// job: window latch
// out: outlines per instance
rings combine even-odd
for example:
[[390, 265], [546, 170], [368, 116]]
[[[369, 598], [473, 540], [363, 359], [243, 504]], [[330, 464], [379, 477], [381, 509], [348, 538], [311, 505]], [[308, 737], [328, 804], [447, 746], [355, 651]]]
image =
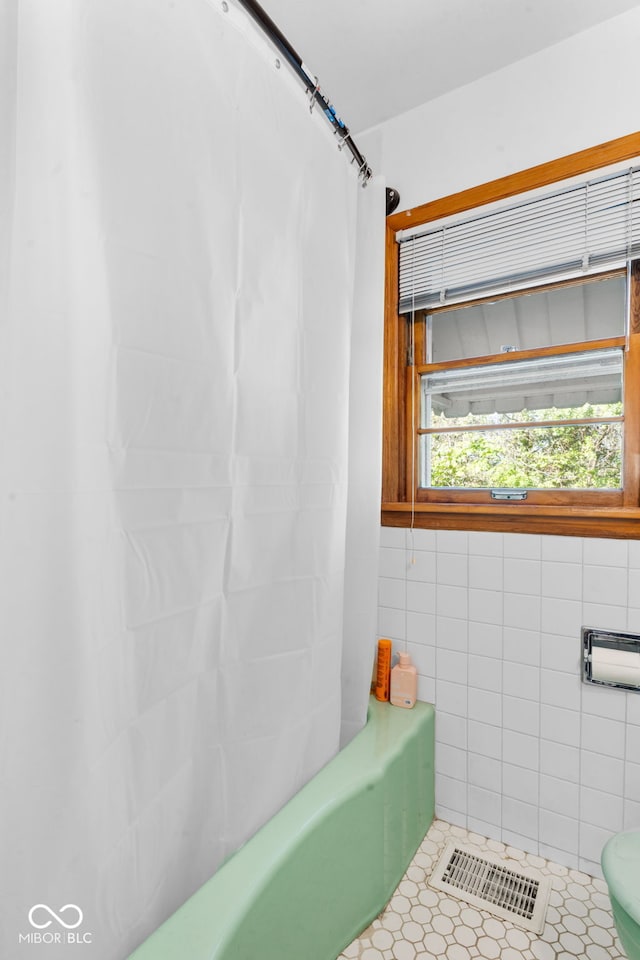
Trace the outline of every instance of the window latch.
[[492, 500], [509, 501], [521, 501], [527, 499], [527, 491], [519, 489], [493, 489], [490, 491]]

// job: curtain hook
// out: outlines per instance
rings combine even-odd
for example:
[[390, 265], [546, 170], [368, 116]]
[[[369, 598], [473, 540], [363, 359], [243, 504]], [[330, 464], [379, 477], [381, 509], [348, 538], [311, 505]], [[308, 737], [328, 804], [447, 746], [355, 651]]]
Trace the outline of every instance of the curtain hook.
[[307, 88], [310, 96], [310, 103], [309, 110], [312, 114], [316, 101], [316, 94], [319, 92], [320, 88], [317, 75], [314, 78], [315, 85], [313, 89]]
[[341, 127], [336, 126], [334, 129], [334, 134], [338, 139], [338, 150], [342, 151], [344, 147], [348, 133]]

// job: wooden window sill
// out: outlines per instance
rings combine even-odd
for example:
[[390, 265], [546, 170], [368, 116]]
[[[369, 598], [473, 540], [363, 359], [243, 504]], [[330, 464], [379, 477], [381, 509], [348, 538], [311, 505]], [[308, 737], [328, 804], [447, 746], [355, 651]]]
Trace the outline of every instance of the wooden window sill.
[[640, 535], [640, 508], [559, 506], [527, 505], [513, 503], [484, 505], [472, 504], [434, 504], [394, 502], [383, 502], [381, 514], [382, 525], [394, 527], [414, 527], [418, 529], [439, 529], [579, 536], [601, 538], [637, 539]]

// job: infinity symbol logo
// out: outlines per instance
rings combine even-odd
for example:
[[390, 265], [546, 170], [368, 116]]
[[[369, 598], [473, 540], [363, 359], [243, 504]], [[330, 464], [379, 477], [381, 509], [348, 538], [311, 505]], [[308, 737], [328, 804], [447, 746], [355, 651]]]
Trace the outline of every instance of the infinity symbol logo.
[[[34, 920], [33, 916], [36, 910], [45, 911], [64, 928], [69, 930], [77, 928], [83, 922], [83, 914], [81, 909], [75, 904], [67, 904], [60, 908], [57, 915], [48, 905], [40, 903], [33, 906], [29, 911], [28, 918], [31, 925], [38, 929], [43, 929], [48, 927], [52, 923], [52, 919], [48, 919], [43, 923], [39, 923]], [[76, 911], [77, 919], [75, 923], [69, 923], [64, 920], [61, 915], [70, 909]]]

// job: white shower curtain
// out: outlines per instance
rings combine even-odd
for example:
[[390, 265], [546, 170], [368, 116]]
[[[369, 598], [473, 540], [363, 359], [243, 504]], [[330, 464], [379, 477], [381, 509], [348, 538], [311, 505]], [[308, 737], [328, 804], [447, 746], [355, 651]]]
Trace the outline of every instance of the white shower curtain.
[[122, 960], [338, 750], [341, 720], [345, 741], [364, 723], [375, 630], [375, 552], [379, 505], [380, 295], [384, 196], [379, 182], [362, 190], [323, 117], [310, 115], [304, 92], [240, 8], [205, 0], [0, 0], [0, 623], [2, 630], [0, 685], [0, 956]]

